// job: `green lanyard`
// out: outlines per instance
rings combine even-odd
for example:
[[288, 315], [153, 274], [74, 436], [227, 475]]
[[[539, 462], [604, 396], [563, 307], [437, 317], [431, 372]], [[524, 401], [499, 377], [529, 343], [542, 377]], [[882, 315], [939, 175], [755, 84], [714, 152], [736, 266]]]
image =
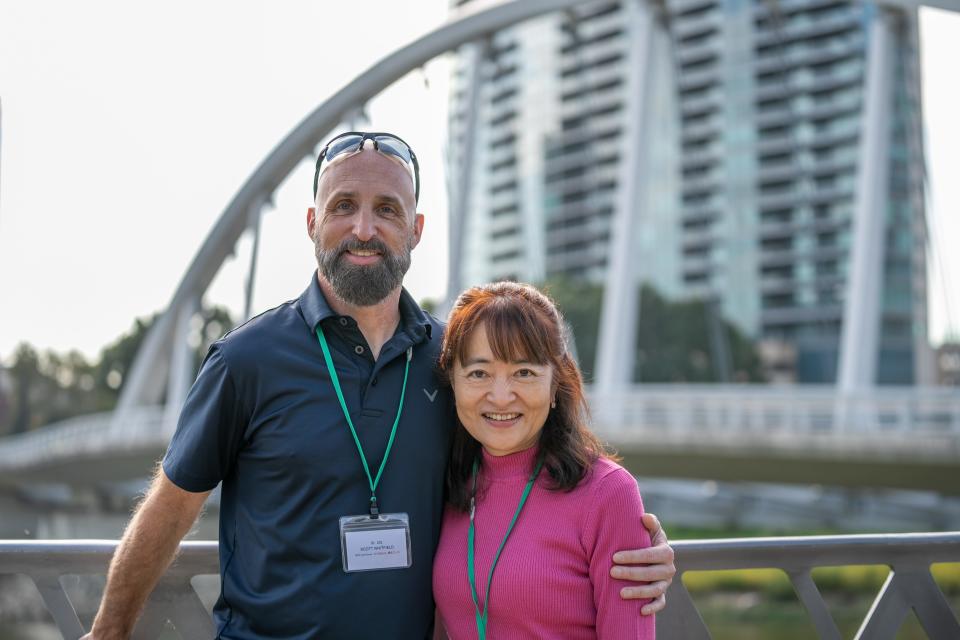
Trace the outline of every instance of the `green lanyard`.
[[492, 577], [502, 551], [527, 500], [536, 479], [544, 463], [543, 457], [541, 456], [525, 487], [514, 515], [505, 535], [498, 548], [489, 571], [486, 590], [486, 602], [482, 613], [479, 606], [476, 586], [475, 567], [475, 528], [474, 524], [475, 508], [475, 501], [479, 464], [476, 458], [473, 465], [473, 492], [470, 505], [470, 521], [468, 533], [468, 575], [474, 607], [479, 640], [485, 640], [491, 595]]
[[339, 381], [322, 328], [318, 326], [316, 332], [321, 346], [328, 371], [344, 415], [359, 453], [363, 467], [368, 479], [371, 491], [370, 508], [371, 519], [379, 516], [379, 510], [375, 492], [383, 472], [393, 445], [403, 406], [410, 363], [412, 356], [412, 346], [406, 350], [406, 364], [398, 409], [384, 456], [375, 479], [371, 475], [367, 461], [349, 412], [345, 402]]

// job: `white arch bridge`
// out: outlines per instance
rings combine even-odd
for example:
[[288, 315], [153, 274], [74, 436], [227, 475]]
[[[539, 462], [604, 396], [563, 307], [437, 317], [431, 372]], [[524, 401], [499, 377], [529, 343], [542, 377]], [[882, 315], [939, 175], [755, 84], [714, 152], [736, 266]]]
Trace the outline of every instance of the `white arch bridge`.
[[[610, 272], [603, 315], [597, 388], [591, 397], [598, 431], [614, 445], [637, 474], [898, 487], [960, 493], [960, 393], [926, 388], [875, 388], [859, 384], [870, 372], [851, 369], [839, 377], [846, 382], [839, 388], [778, 388], [731, 386], [631, 387], [623, 383], [625, 345], [609, 337], [633, 333], [620, 330], [632, 321], [626, 306], [632, 286], [615, 267], [628, 258], [631, 247], [615, 240], [632, 237], [630, 209], [624, 204], [615, 213]], [[46, 482], [95, 483], [147, 475], [169, 440], [193, 374], [188, 334], [202, 297], [246, 230], [257, 232], [262, 211], [280, 185], [304, 158], [315, 158], [317, 147], [338, 125], [364, 109], [366, 103], [397, 80], [441, 54], [465, 46], [484, 56], [485, 44], [498, 30], [550, 12], [569, 10], [584, 0], [516, 0], [490, 3], [471, 3], [440, 27], [376, 63], [307, 115], [266, 157], [234, 196], [197, 252], [164, 313], [147, 336], [127, 377], [116, 412], [78, 418], [0, 442], [0, 483]], [[881, 47], [889, 16], [914, 13], [921, 4], [960, 11], [959, 0], [883, 0], [874, 42]], [[631, 0], [650, 17], [636, 35], [641, 47], [651, 38], [661, 3]], [[454, 203], [465, 207], [469, 166], [452, 180]], [[461, 233], [456, 219], [451, 220], [451, 264], [456, 266]], [[632, 137], [623, 136], [623, 157], [629, 157]], [[841, 360], [859, 362], [855, 346]], [[477, 100], [479, 76], [472, 81], [471, 100]], [[866, 140], [884, 127], [865, 127]], [[638, 123], [643, 113], [631, 113]]]

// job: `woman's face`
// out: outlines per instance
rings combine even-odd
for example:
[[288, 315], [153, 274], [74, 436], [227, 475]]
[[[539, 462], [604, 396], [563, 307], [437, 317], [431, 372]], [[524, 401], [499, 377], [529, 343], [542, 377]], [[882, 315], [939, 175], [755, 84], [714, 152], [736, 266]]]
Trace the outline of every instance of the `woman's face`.
[[549, 413], [554, 394], [552, 366], [529, 362], [506, 362], [495, 358], [488, 342], [485, 327], [480, 325], [467, 338], [467, 346], [464, 363], [455, 359], [452, 380], [458, 416], [464, 427], [490, 454], [500, 456], [525, 450], [535, 445]]

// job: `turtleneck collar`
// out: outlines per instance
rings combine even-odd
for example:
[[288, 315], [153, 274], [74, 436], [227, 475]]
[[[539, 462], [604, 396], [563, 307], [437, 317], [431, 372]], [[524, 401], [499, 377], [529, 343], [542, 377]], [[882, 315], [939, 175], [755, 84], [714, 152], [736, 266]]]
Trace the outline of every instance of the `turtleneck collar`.
[[533, 469], [539, 449], [537, 445], [525, 450], [502, 456], [495, 456], [482, 449], [482, 469], [481, 474], [491, 481], [511, 480], [517, 478], [528, 479]]

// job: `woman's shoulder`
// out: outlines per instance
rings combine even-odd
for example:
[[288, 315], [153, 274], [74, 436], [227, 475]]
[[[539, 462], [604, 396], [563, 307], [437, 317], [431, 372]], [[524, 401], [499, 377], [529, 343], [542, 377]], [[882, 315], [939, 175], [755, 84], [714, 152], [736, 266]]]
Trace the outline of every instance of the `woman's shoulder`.
[[595, 499], [601, 498], [605, 495], [613, 495], [622, 496], [626, 494], [639, 496], [637, 481], [629, 471], [611, 459], [601, 456], [593, 464], [581, 484], [581, 488]]
[[635, 480], [629, 471], [613, 460], [604, 456], [600, 456], [593, 464], [587, 477], [588, 483], [594, 483], [599, 482], [603, 484], [612, 483], [631, 483], [636, 484]]

